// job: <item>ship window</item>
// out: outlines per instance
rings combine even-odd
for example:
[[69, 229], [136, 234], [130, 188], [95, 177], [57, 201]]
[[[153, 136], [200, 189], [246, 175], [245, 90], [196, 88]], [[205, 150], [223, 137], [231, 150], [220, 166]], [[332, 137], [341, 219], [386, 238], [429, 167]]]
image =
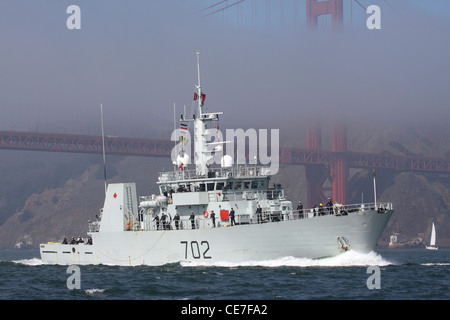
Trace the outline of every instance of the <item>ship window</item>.
[[161, 195], [164, 195], [165, 191], [168, 195], [169, 194], [169, 190], [170, 191], [168, 186], [161, 186], [160, 189]]
[[226, 187], [228, 189], [232, 189], [233, 187], [233, 182], [227, 182]]
[[210, 191], [214, 190], [214, 183], [208, 183], [207, 186], [207, 190]]
[[216, 190], [222, 190], [224, 187], [224, 183], [217, 183], [216, 186]]
[[249, 189], [250, 185], [250, 181], [245, 181], [244, 184], [244, 189]]
[[267, 189], [267, 185], [268, 185], [267, 181], [261, 181], [261, 188], [263, 189]]
[[252, 183], [251, 189], [252, 188], [253, 189], [257, 189], [258, 187], [258, 181], [257, 180], [253, 180]]
[[199, 187], [199, 191], [205, 191], [206, 189], [205, 188], [205, 184], [204, 183], [200, 183]]
[[235, 182], [234, 187], [235, 190], [237, 190], [241, 189], [241, 183], [242, 182], [239, 181]]

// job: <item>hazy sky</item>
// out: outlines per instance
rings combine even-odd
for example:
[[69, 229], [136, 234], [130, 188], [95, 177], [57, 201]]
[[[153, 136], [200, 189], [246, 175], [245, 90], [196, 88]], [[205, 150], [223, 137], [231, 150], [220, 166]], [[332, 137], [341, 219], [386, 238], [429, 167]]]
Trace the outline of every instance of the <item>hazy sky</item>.
[[[200, 11], [219, 0], [132, 0], [0, 0], [0, 130], [33, 130], [100, 134], [100, 102], [104, 107], [106, 134], [148, 137], [156, 133], [162, 139], [161, 126], [173, 126], [173, 103], [177, 108], [177, 119], [185, 104], [190, 113], [196, 77], [196, 49], [201, 51], [202, 83], [210, 111], [225, 111], [224, 121], [236, 128], [248, 126], [274, 128], [302, 123], [311, 112], [326, 121], [336, 114], [355, 121], [385, 120], [394, 123], [409, 123], [431, 121], [450, 122], [450, 0], [359, 0], [362, 5], [378, 4], [382, 9], [382, 29], [369, 31], [364, 25], [367, 17], [357, 3], [352, 5], [353, 16], [349, 16], [349, 1], [345, 0], [345, 29], [337, 34], [323, 27], [317, 32], [310, 32], [304, 25], [304, 0], [249, 0], [224, 12], [204, 17], [209, 11]], [[81, 10], [81, 30], [68, 30], [66, 22], [70, 15], [66, 11], [70, 5], [78, 5]], [[299, 9], [298, 19], [291, 11], [297, 4]], [[270, 7], [270, 24], [267, 15], [267, 3]]]

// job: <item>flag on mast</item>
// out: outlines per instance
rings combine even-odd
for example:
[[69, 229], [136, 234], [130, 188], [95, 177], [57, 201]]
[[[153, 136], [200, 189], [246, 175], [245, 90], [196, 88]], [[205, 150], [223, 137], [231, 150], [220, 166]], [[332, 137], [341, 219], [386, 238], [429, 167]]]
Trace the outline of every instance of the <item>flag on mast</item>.
[[187, 142], [188, 140], [188, 126], [185, 124], [181, 123], [180, 126], [180, 142], [183, 147]]

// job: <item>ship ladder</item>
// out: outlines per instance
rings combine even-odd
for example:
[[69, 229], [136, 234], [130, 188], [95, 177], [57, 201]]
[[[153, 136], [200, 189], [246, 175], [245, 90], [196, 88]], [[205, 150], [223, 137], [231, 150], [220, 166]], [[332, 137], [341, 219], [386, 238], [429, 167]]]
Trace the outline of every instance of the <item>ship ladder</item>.
[[131, 230], [134, 229], [134, 216], [133, 212], [132, 199], [131, 188], [129, 187], [125, 187], [126, 191], [127, 204], [126, 202], [127, 215], [129, 220], [129, 221], [127, 224], [129, 223], [129, 229], [127, 230]]

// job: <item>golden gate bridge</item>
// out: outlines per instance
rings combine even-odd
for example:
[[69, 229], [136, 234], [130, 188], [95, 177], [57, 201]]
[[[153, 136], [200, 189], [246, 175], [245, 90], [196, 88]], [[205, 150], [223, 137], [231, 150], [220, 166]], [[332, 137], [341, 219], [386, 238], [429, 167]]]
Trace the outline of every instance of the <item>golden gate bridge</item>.
[[[319, 125], [309, 124], [306, 130], [306, 148], [300, 148], [280, 147], [280, 163], [287, 165], [304, 165], [306, 170], [308, 206], [325, 201], [325, 192], [330, 192], [329, 188], [324, 187], [326, 180], [331, 182], [331, 193], [334, 201], [343, 204], [347, 204], [347, 185], [349, 174], [349, 168], [380, 169], [388, 169], [398, 171], [412, 171], [442, 173], [450, 173], [450, 158], [435, 158], [418, 155], [397, 155], [354, 152], [347, 150], [347, 138], [345, 125], [336, 121], [332, 127], [332, 145], [331, 150], [323, 150], [321, 140], [321, 129]], [[102, 153], [103, 149], [101, 136], [48, 133], [8, 131], [0, 131], [0, 149], [84, 153]], [[116, 137], [105, 137], [105, 152], [109, 154], [160, 157], [170, 157], [175, 142], [169, 140]], [[331, 18], [331, 28], [340, 29], [344, 22], [344, 0], [330, 0], [326, 1], [306, 0], [305, 10], [307, 26], [314, 28], [320, 23], [319, 16], [327, 16]], [[256, 19], [256, 0], [227, 0], [216, 1], [200, 11], [205, 17], [221, 13], [232, 8], [251, 2], [252, 12], [252, 19]], [[349, 8], [353, 11], [353, 5], [366, 9], [363, 0], [348, 0]], [[266, 0], [266, 18], [270, 19], [270, 0]], [[281, 15], [284, 11], [286, 3], [281, 0], [280, 7]], [[294, 0], [295, 10], [299, 11], [299, 0]], [[389, 2], [383, 1], [390, 6]]]
[[398, 14], [400, 10], [391, 0], [330, 0], [326, 1], [320, 0], [214, 0], [197, 12], [204, 18], [215, 17], [234, 22], [238, 24], [259, 25], [263, 25], [268, 26], [277, 24], [305, 25], [311, 28], [317, 27], [321, 24], [334, 29], [338, 29], [342, 27], [345, 19], [350, 25], [357, 25], [366, 18], [366, 10], [371, 5], [378, 5]]
[[[303, 148], [280, 147], [280, 164], [289, 165], [305, 165], [306, 171], [308, 205], [325, 201], [325, 191], [329, 191], [324, 185], [327, 180], [331, 181], [332, 185], [331, 191], [334, 201], [341, 203], [347, 203], [348, 168], [381, 169], [389, 169], [397, 171], [413, 171], [443, 173], [450, 173], [450, 159], [426, 157], [418, 155], [398, 155], [354, 152], [347, 150], [345, 127], [334, 125], [332, 135], [332, 150], [322, 150], [320, 138], [320, 128], [308, 126], [307, 131], [307, 147]], [[101, 154], [103, 150], [102, 137], [90, 135], [47, 133], [7, 131], [0, 131], [0, 149], [82, 153], [94, 153]], [[125, 155], [159, 157], [170, 157], [175, 142], [169, 140], [116, 137], [107, 137], [105, 139], [105, 153], [113, 155]]]

